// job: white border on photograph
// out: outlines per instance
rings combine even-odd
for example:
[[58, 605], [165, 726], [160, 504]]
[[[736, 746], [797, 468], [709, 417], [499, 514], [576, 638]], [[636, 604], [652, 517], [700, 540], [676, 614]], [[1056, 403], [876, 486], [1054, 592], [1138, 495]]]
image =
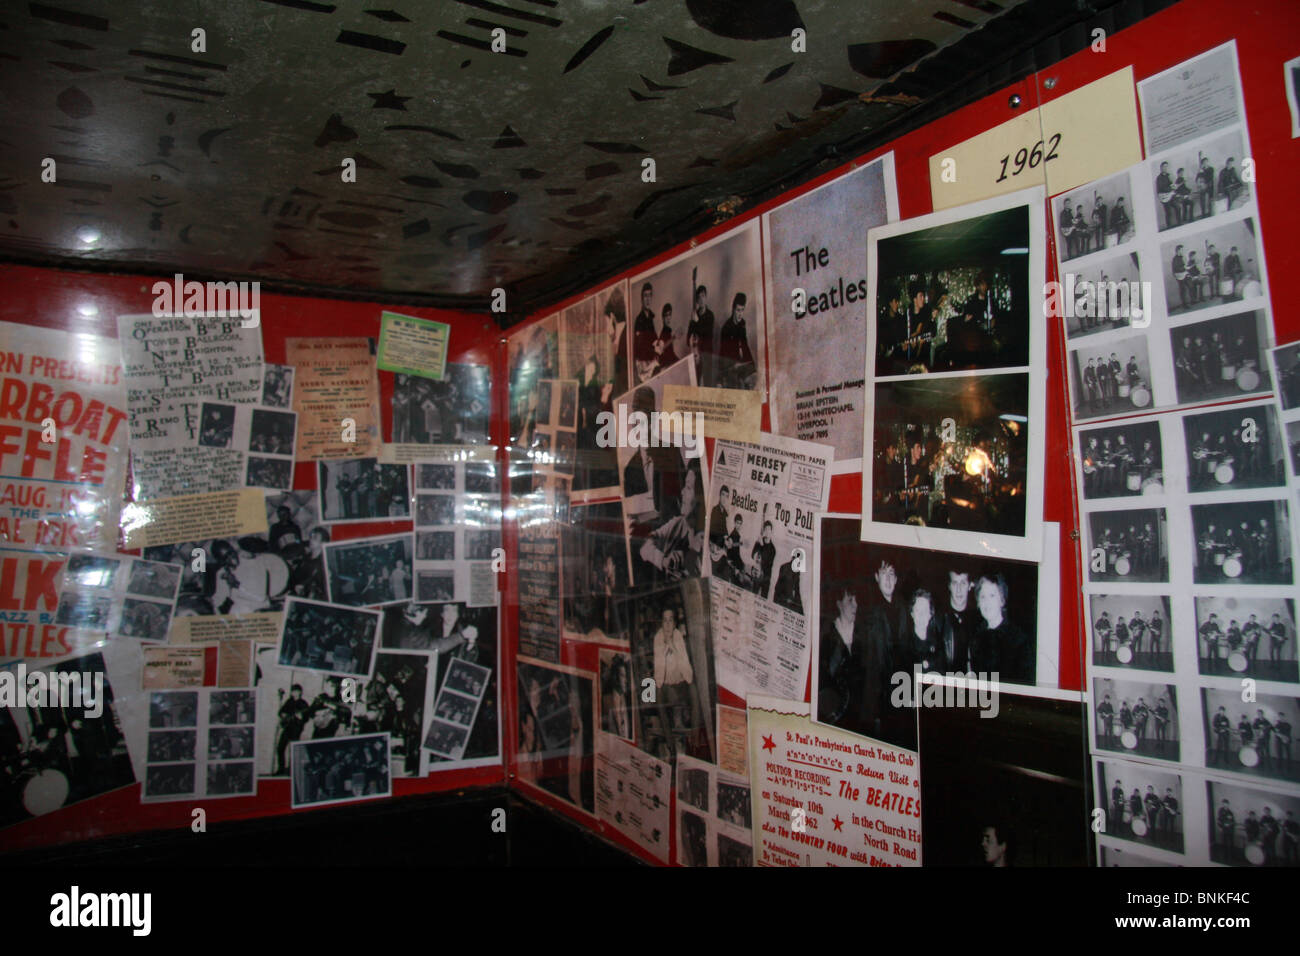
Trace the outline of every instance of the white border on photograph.
[[[286, 601], [284, 610], [280, 616], [279, 636], [275, 645], [277, 666], [329, 675], [341, 678], [348, 677], [365, 679], [369, 680], [373, 671], [375, 658], [381, 649], [381, 642], [383, 623], [383, 610], [330, 603], [295, 597], [289, 597]], [[284, 640], [291, 608], [293, 604], [313, 605], [348, 612], [354, 612], [375, 618], [376, 624], [368, 668], [364, 671], [343, 672], [321, 667], [311, 667], [304, 664], [291, 664], [282, 662], [284, 650]]]
[[[386, 732], [378, 734], [369, 734], [327, 738], [320, 740], [291, 742], [290, 755], [290, 787], [291, 805], [292, 809], [309, 808], [387, 798], [392, 796], [391, 735]], [[317, 801], [301, 802], [297, 799], [295, 781], [300, 752], [304, 752], [303, 748], [332, 745], [347, 741], [357, 741], [376, 738], [383, 738], [385, 745], [385, 755], [381, 765], [386, 771], [386, 786], [385, 792]]]

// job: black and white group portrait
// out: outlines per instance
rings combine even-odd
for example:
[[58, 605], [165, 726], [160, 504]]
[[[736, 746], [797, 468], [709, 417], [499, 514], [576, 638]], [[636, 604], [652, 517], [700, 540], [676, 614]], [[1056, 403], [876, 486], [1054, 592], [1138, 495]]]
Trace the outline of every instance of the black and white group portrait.
[[410, 599], [413, 576], [413, 534], [404, 534], [358, 541], [332, 543], [325, 546], [326, 568], [330, 598], [333, 603], [362, 606], [405, 602]]
[[1183, 781], [1178, 774], [1135, 763], [1122, 763], [1100, 760], [1096, 764], [1095, 783], [1098, 795], [1095, 807], [1104, 811], [1104, 834], [1178, 853], [1184, 853], [1185, 827]]
[[1212, 225], [1199, 232], [1162, 243], [1160, 254], [1167, 313], [1173, 316], [1211, 307], [1261, 297], [1263, 293], [1255, 223], [1251, 218]]
[[1201, 674], [1245, 677], [1291, 683], [1298, 683], [1295, 606], [1294, 599], [1232, 595], [1228, 596], [1199, 596], [1194, 599], [1199, 670]]
[[1066, 261], [1120, 245], [1135, 236], [1132, 190], [1127, 171], [1071, 191], [1052, 201], [1058, 232], [1058, 253], [1061, 260]]
[[252, 409], [249, 433], [249, 452], [282, 456], [290, 456], [294, 455], [296, 416], [293, 412], [264, 409]]
[[1225, 491], [1284, 485], [1286, 480], [1284, 451], [1274, 409], [1271, 404], [1257, 405], [1237, 405], [1225, 410], [1186, 415], [1183, 419], [1189, 492]]
[[1206, 784], [1210, 857], [1215, 863], [1243, 867], [1294, 867], [1300, 864], [1300, 796], [1265, 791], [1210, 779]]
[[1140, 508], [1131, 510], [1090, 512], [1087, 516], [1088, 552], [1085, 556], [1089, 580], [1093, 582], [1165, 582], [1169, 580], [1169, 554], [1166, 510], [1162, 508]]
[[628, 742], [634, 742], [637, 699], [632, 690], [631, 659], [629, 653], [603, 648], [600, 651], [600, 723], [602, 731], [615, 735]]
[[561, 529], [561, 577], [563, 592], [563, 620], [565, 633], [578, 639], [627, 643], [630, 625], [626, 596], [629, 585], [626, 542], [624, 537], [622, 509], [618, 502], [570, 507], [568, 527]]
[[1142, 277], [1138, 252], [1134, 251], [1091, 260], [1084, 264], [1071, 265], [1071, 272], [1061, 276], [1063, 285], [1061, 304], [1067, 337], [1072, 340], [1095, 334], [1129, 327], [1134, 319], [1147, 316], [1153, 305], [1145, 298], [1146, 288], [1140, 285]]
[[1164, 473], [1163, 450], [1159, 423], [1154, 420], [1085, 429], [1079, 432], [1079, 439], [1083, 490], [1085, 499], [1095, 499], [1164, 494]]
[[1240, 208], [1251, 200], [1253, 185], [1242, 177], [1244, 155], [1241, 133], [1234, 130], [1194, 147], [1184, 146], [1149, 164], [1149, 172], [1160, 211], [1157, 217], [1158, 228], [1163, 231], [1213, 217]]
[[380, 521], [392, 519], [410, 519], [409, 465], [401, 464], [383, 464], [372, 458], [319, 462], [317, 475], [321, 520], [327, 522], [352, 521]]
[[278, 662], [280, 666], [322, 671], [347, 676], [368, 675], [371, 670], [382, 614], [378, 611], [324, 604], [293, 598], [287, 603], [279, 646]]
[[1025, 366], [1030, 363], [1029, 241], [1030, 215], [1026, 204], [982, 215], [907, 231], [884, 226], [887, 236], [877, 240], [873, 249], [876, 261], [875, 374], [879, 376], [922, 374], [934, 371], [992, 369]]
[[234, 434], [236, 409], [231, 405], [203, 402], [201, 408], [198, 444], [206, 447], [231, 448]]
[[1256, 501], [1228, 501], [1212, 504], [1191, 506], [1192, 525], [1196, 548], [1193, 579], [1198, 584], [1292, 584], [1294, 580], [1290, 522], [1287, 502], [1283, 500], [1260, 500]]
[[1181, 750], [1177, 689], [1171, 684], [1101, 678], [1093, 678], [1093, 712], [1095, 743], [1096, 749], [1178, 762]]
[[366, 798], [380, 798], [391, 796], [390, 739], [389, 734], [371, 734], [316, 741], [295, 742], [291, 747], [292, 783], [291, 794], [293, 808], [344, 802]]
[[1206, 766], [1243, 774], [1300, 782], [1300, 762], [1296, 762], [1293, 744], [1295, 722], [1300, 710], [1300, 698], [1258, 692], [1251, 701], [1243, 701], [1240, 688], [1201, 687], [1201, 696]]
[[1175, 327], [1169, 331], [1178, 402], [1187, 402], [1236, 397], [1268, 389], [1270, 378], [1263, 350], [1269, 338], [1267, 315], [1263, 310], [1230, 315]]
[[1080, 419], [1135, 411], [1146, 408], [1153, 403], [1151, 367], [1146, 337], [1139, 335], [1105, 344], [1086, 344], [1070, 352], [1071, 393], [1074, 397], [1074, 416]]
[[1092, 594], [1088, 598], [1092, 640], [1092, 660], [1094, 665], [1172, 672], [1174, 668], [1173, 644], [1174, 634], [1169, 597], [1156, 595], [1114, 595]]
[[392, 401], [394, 442], [416, 444], [480, 444], [488, 442], [490, 410], [490, 372], [488, 366], [453, 363], [447, 363], [444, 379], [436, 380], [402, 373], [396, 374]]
[[593, 682], [590, 676], [519, 661], [517, 686], [518, 740], [517, 774], [520, 780], [541, 788], [565, 801], [590, 813], [595, 809], [594, 771]]

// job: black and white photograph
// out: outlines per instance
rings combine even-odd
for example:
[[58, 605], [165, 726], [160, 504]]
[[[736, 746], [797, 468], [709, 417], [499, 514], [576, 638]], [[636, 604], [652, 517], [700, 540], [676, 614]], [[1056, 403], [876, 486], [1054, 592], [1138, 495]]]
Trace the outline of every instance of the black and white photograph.
[[154, 692], [149, 695], [149, 727], [155, 729], [188, 728], [196, 727], [199, 703], [197, 691], [175, 691], [173, 692]]
[[207, 741], [207, 757], [209, 761], [216, 760], [249, 759], [253, 758], [254, 729], [251, 725], [244, 727], [221, 727], [209, 729]]
[[369, 676], [383, 613], [378, 611], [290, 598], [285, 609], [277, 659], [280, 666], [311, 670], [346, 676]]
[[569, 523], [560, 530], [564, 635], [571, 639], [627, 644], [630, 626], [627, 594], [629, 583], [626, 542], [624, 537], [622, 508], [619, 502], [584, 505], [573, 504], [569, 510]]
[[[24, 706], [20, 704], [0, 708], [0, 827], [38, 816], [137, 782], [118, 710], [102, 654], [94, 653], [28, 669], [28, 679], [39, 673], [48, 684], [58, 683], [55, 674], [79, 673], [92, 684], [102, 677], [102, 700], [96, 696], [95, 705], [103, 707], [98, 716], [74, 698], [47, 706]], [[98, 695], [98, 688], [91, 686], [90, 693]], [[51, 694], [51, 702], [64, 694]], [[10, 677], [18, 684], [19, 678], [11, 672]]]
[[467, 462], [464, 466], [464, 493], [470, 494], [499, 495], [501, 490], [498, 484], [495, 464], [491, 462]]
[[640, 595], [634, 605], [631, 641], [633, 685], [639, 689], [647, 678], [654, 680], [655, 701], [638, 703], [638, 747], [653, 756], [670, 764], [678, 753], [715, 763], [717, 751], [715, 720], [717, 693], [711, 637], [710, 596], [708, 582], [696, 578]]
[[[114, 589], [117, 574], [123, 563], [123, 559], [94, 555], [74, 554], [69, 556], [64, 567], [62, 584], [59, 590], [78, 589]], [[136, 569], [148, 563], [135, 561], [132, 568], [133, 582]], [[171, 593], [154, 595], [147, 591], [141, 591], [150, 596], [171, 597]], [[142, 576], [141, 583], [145, 583]]]
[[[331, 603], [358, 606], [400, 603], [410, 599], [413, 573], [413, 534], [405, 534], [325, 544], [326, 573]], [[420, 600], [437, 600], [432, 598], [416, 596]]]
[[1300, 796], [1267, 791], [1214, 780], [1206, 780], [1210, 858], [1213, 862], [1229, 866], [1248, 867], [1292, 867], [1300, 865]]
[[1158, 595], [1115, 595], [1091, 594], [1087, 597], [1091, 628], [1092, 663], [1099, 666], [1122, 667], [1138, 670], [1174, 672], [1173, 642], [1175, 630], [1173, 624], [1169, 597]]
[[1286, 584], [1294, 584], [1292, 542], [1287, 501], [1283, 500], [1262, 500], [1258, 501], [1232, 501], [1190, 506], [1195, 547], [1193, 580], [1198, 584]]
[[1136, 231], [1133, 208], [1133, 193], [1127, 170], [1104, 179], [1089, 183], [1051, 200], [1058, 234], [1058, 253], [1063, 262], [1120, 245], [1135, 237]]
[[231, 448], [233, 442], [236, 410], [234, 405], [203, 402], [201, 406], [198, 445], [206, 447]]
[[452, 561], [457, 557], [455, 547], [456, 531], [416, 531], [416, 560]]
[[172, 607], [170, 603], [164, 603], [128, 597], [123, 600], [122, 609], [117, 629], [115, 633], [119, 636], [139, 639], [145, 641], [161, 642], [167, 639], [172, 617]]
[[1199, 672], [1205, 675], [1243, 677], [1296, 684], [1300, 681], [1297, 660], [1297, 635], [1294, 599], [1288, 598], [1234, 596], [1199, 596], [1194, 599]]
[[[1031, 433], [1042, 425], [1031, 420], [1029, 373], [973, 376], [933, 377], [876, 383], [871, 449], [872, 461], [869, 514], [876, 524], [903, 525], [936, 530], [935, 536], [918, 531], [918, 540], [954, 546], [977, 537], [990, 549], [989, 535], [1020, 544], [1000, 549], [1033, 551], [1041, 508], [1041, 471], [1031, 471]], [[965, 532], [972, 536], [953, 536], [941, 532]]]
[[1031, 323], [1031, 312], [1040, 315], [1042, 296], [1034, 304], [1032, 290], [1042, 289], [1041, 264], [1030, 254], [1043, 230], [1041, 198], [1035, 207], [1020, 192], [1011, 197], [1000, 197], [975, 205], [991, 210], [972, 217], [968, 206], [870, 229], [868, 249], [868, 278], [874, 282], [875, 322], [869, 326], [869, 365], [876, 377], [925, 374], [938, 371], [1002, 369], [1028, 366], [1041, 349], [1041, 323]]
[[1234, 398], [1270, 389], [1270, 376], [1265, 355], [1270, 335], [1267, 314], [1263, 310], [1236, 314], [1179, 326], [1169, 331], [1178, 401], [1184, 403], [1224, 398]]
[[1085, 344], [1070, 351], [1069, 373], [1075, 419], [1083, 419], [1114, 414], [1132, 413], [1150, 407], [1153, 399], [1151, 365], [1146, 336], [1135, 336], [1103, 344]]
[[518, 675], [517, 779], [542, 789], [588, 813], [595, 813], [594, 771], [593, 675], [557, 665], [544, 666], [520, 661], [517, 665]]
[[490, 371], [487, 366], [455, 363], [447, 363], [443, 380], [437, 380], [401, 373], [395, 375], [392, 403], [393, 415], [393, 442], [399, 444], [486, 444], [489, 440], [490, 394]]
[[1087, 516], [1087, 553], [1085, 557], [1090, 582], [1144, 583], [1169, 581], [1169, 554], [1167, 517], [1165, 508], [1139, 508], [1130, 510], [1090, 512]]
[[501, 547], [501, 533], [499, 528], [476, 529], [468, 528], [464, 531], [465, 558], [470, 561], [489, 561], [493, 559], [494, 552]]
[[255, 692], [246, 690], [231, 690], [227, 691], [212, 691], [209, 696], [209, 725], [236, 725], [251, 724], [255, 722]]
[[560, 392], [557, 425], [562, 428], [576, 428], [577, 418], [577, 401], [578, 387], [576, 382], [563, 380], [559, 384]]
[[292, 808], [340, 803], [362, 799], [375, 799], [391, 796], [390, 739], [388, 734], [370, 734], [317, 741], [294, 742], [291, 747], [292, 779]]
[[1185, 852], [1185, 811], [1182, 776], [1134, 762], [1098, 760], [1096, 764], [1095, 784], [1097, 791], [1094, 807], [1103, 811], [1105, 824], [1101, 832], [1108, 836], [1181, 854]]
[[255, 408], [251, 412], [251, 422], [249, 440], [249, 452], [282, 456], [292, 456], [294, 452], [296, 417], [294, 412]]
[[1289, 413], [1300, 407], [1300, 342], [1281, 346], [1273, 350], [1272, 359], [1277, 372], [1278, 384], [1278, 400], [1284, 413]]
[[253, 761], [239, 761], [235, 762], [208, 763], [206, 767], [206, 777], [207, 781], [206, 792], [207, 796], [221, 796], [252, 795], [256, 789]]
[[1153, 305], [1145, 299], [1138, 251], [1131, 251], [1072, 265], [1069, 274], [1062, 274], [1061, 311], [1065, 320], [1067, 337], [1073, 340], [1099, 333], [1109, 332], [1130, 327], [1137, 308], [1144, 316]]
[[455, 596], [455, 572], [450, 570], [419, 570], [416, 575], [416, 601], [423, 603], [434, 603], [451, 602]]
[[1247, 775], [1300, 782], [1300, 764], [1295, 758], [1293, 743], [1295, 722], [1300, 710], [1300, 698], [1258, 692], [1252, 700], [1244, 703], [1240, 687], [1219, 688], [1201, 687], [1201, 695], [1206, 767]]
[[1290, 456], [1291, 466], [1291, 474], [1300, 476], [1300, 420], [1286, 423], [1286, 441]]
[[926, 866], [1002, 867], [1085, 866], [1088, 852], [1087, 809], [1086, 768], [1079, 758], [1077, 738], [1050, 729], [1059, 726], [1079, 727], [1083, 714], [1080, 701], [1056, 700], [1002, 692], [996, 717], [971, 707], [920, 708], [920, 745], [927, 761], [918, 789], [922, 806], [943, 808], [938, 812], [926, 811], [921, 832], [921, 854]]
[[264, 367], [263, 387], [261, 404], [267, 408], [292, 409], [292, 393], [294, 373], [294, 367], [266, 363]]
[[435, 717], [430, 721], [429, 729], [424, 741], [424, 747], [436, 755], [457, 753], [463, 748], [468, 738], [468, 729], [460, 723], [451, 723]]
[[[509, 387], [509, 429], [508, 444], [513, 447], [529, 447], [538, 408], [538, 384], [540, 380], [556, 378], [559, 368], [557, 316], [551, 316], [510, 337], [508, 341]], [[531, 487], [531, 475], [527, 484], [515, 493], [525, 493]], [[549, 413], [549, 399], [545, 407]]]
[[191, 730], [182, 730], [178, 731], [153, 731], [148, 734], [147, 749], [147, 763], [155, 763], [182, 762], [195, 760], [196, 731]]
[[1159, 230], [1163, 231], [1233, 211], [1249, 203], [1252, 197], [1253, 184], [1242, 180], [1242, 165], [1245, 154], [1240, 130], [1232, 130], [1193, 146], [1185, 145], [1148, 163], [1150, 179], [1159, 209], [1157, 220]]
[[498, 637], [498, 609], [494, 607], [473, 608], [451, 603], [442, 607], [439, 618], [442, 629], [433, 649], [437, 651], [437, 694], [455, 694], [478, 699], [478, 707], [462, 745], [444, 752], [458, 755], [453, 759], [432, 751], [428, 756], [431, 771], [442, 770], [442, 764], [449, 766], [463, 765], [467, 761], [491, 761], [500, 754], [499, 707], [499, 682], [500, 651]]
[[1031, 562], [861, 542], [856, 518], [824, 517], [820, 523], [820, 562], [818, 566], [818, 636], [812, 648], [812, 703], [814, 720], [910, 750], [916, 750], [916, 710], [894, 706], [892, 675], [902, 672], [981, 674], [1004, 683], [1034, 685], [1038, 680], [1039, 564]]
[[573, 476], [573, 492], [611, 492], [617, 489], [616, 455], [613, 446], [601, 447], [597, 440], [600, 413], [613, 411], [613, 399], [628, 390], [627, 300], [626, 283], [621, 280], [565, 308], [560, 316], [560, 354], [559, 377], [576, 381], [576, 460]]
[[372, 458], [318, 462], [317, 484], [321, 521], [328, 523], [358, 521], [408, 520], [410, 516], [409, 466], [404, 464], [383, 464]]
[[130, 594], [153, 598], [169, 602], [174, 600], [180, 579], [181, 567], [161, 562], [142, 560], [137, 560], [132, 563], [127, 590]]
[[645, 383], [688, 356], [700, 387], [765, 390], [763, 359], [765, 327], [760, 221], [752, 220], [628, 281], [630, 388]]
[[729, 783], [719, 779], [717, 783], [717, 817], [722, 821], [746, 829], [751, 829], [751, 795], [749, 786], [736, 783]]
[[753, 853], [752, 844], [734, 839], [718, 831], [715, 835], [716, 839], [718, 867], [751, 867], [753, 863]]
[[703, 817], [685, 810], [680, 810], [678, 820], [678, 861], [681, 865], [689, 867], [704, 867], [708, 866], [707, 851], [707, 821]]
[[1164, 493], [1164, 462], [1159, 421], [1141, 421], [1079, 430], [1078, 437], [1084, 499], [1090, 499], [1160, 495]]
[[246, 463], [245, 485], [249, 487], [277, 490], [287, 490], [293, 485], [293, 461], [289, 459], [262, 458], [254, 455], [248, 455]]
[[195, 794], [195, 765], [190, 763], [156, 766], [152, 765], [146, 766], [146, 777], [141, 797], [181, 796]]
[[1187, 464], [1188, 491], [1194, 493], [1286, 486], [1285, 454], [1273, 404], [1235, 405], [1227, 409], [1183, 416]]
[[[358, 688], [349, 726], [340, 729], [346, 734], [388, 733], [390, 737], [391, 772], [394, 777], [411, 777], [421, 775], [421, 736], [428, 704], [431, 700], [430, 687], [429, 658], [422, 655], [380, 653], [376, 657], [373, 675]], [[298, 719], [305, 725], [313, 716], [309, 709], [298, 709]]]
[[427, 491], [431, 490], [456, 492], [456, 464], [428, 463], [418, 463], [414, 465], [417, 491]]
[[677, 774], [677, 798], [679, 802], [687, 804], [706, 813], [711, 813], [710, 795], [711, 783], [709, 771], [705, 769], [680, 767]]
[[1164, 284], [1167, 314], [1172, 317], [1211, 307], [1258, 298], [1264, 294], [1255, 221], [1248, 217], [1237, 221], [1215, 223], [1201, 231], [1162, 243], [1160, 249], [1161, 277]]
[[113, 606], [113, 597], [109, 593], [65, 591], [60, 594], [55, 616], [55, 623], [86, 630], [104, 631], [108, 629]]
[[630, 743], [635, 743], [636, 708], [638, 696], [633, 693], [630, 655], [625, 652], [601, 647], [599, 655], [600, 707], [600, 727], [602, 731], [613, 734]]
[[1177, 691], [1173, 684], [1103, 678], [1094, 678], [1092, 699], [1095, 749], [1176, 762], [1180, 760], [1181, 748]]
[[416, 497], [416, 509], [415, 522], [417, 526], [442, 526], [455, 524], [456, 512], [456, 498], [454, 494], [430, 494], [418, 493]]

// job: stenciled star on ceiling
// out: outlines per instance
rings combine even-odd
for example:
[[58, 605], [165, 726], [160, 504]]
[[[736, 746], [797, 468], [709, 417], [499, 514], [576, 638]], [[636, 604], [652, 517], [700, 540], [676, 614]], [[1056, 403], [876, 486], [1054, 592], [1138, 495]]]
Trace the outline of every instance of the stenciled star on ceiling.
[[409, 96], [404, 97], [396, 95], [395, 88], [381, 93], [367, 93], [366, 95], [373, 99], [372, 109], [390, 109], [402, 111], [406, 111], [405, 102], [413, 98]]

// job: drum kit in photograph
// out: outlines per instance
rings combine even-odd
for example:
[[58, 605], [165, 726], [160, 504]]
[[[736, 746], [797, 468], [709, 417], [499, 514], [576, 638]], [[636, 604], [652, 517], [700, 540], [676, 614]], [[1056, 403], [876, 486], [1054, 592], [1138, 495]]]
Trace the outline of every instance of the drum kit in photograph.
[[1121, 733], [1120, 741], [1123, 747], [1130, 750], [1135, 750], [1138, 745], [1138, 739], [1136, 733], [1130, 729], [1126, 729]]
[[62, 807], [69, 794], [70, 786], [67, 777], [58, 770], [46, 769], [33, 774], [22, 787], [22, 803], [27, 812], [33, 816], [40, 816]]
[[1229, 655], [1227, 659], [1229, 668], [1236, 672], [1244, 672], [1248, 666], [1248, 660], [1246, 654], [1238, 650], [1234, 650]]
[[1257, 749], [1252, 745], [1248, 744], [1242, 746], [1238, 754], [1239, 760], [1244, 767], [1256, 767], [1259, 763], [1260, 759]]
[[1120, 646], [1116, 652], [1116, 657], [1119, 662], [1123, 664], [1128, 664], [1132, 662], [1134, 654], [1131, 644], [1125, 643]]
[[1267, 858], [1261, 842], [1255, 841], [1247, 844], [1244, 851], [1246, 860], [1253, 865], [1258, 866], [1263, 866]]
[[1148, 831], [1148, 826], [1146, 820], [1141, 817], [1133, 818], [1130, 825], [1132, 833], [1136, 836], [1141, 837], [1146, 835]]

